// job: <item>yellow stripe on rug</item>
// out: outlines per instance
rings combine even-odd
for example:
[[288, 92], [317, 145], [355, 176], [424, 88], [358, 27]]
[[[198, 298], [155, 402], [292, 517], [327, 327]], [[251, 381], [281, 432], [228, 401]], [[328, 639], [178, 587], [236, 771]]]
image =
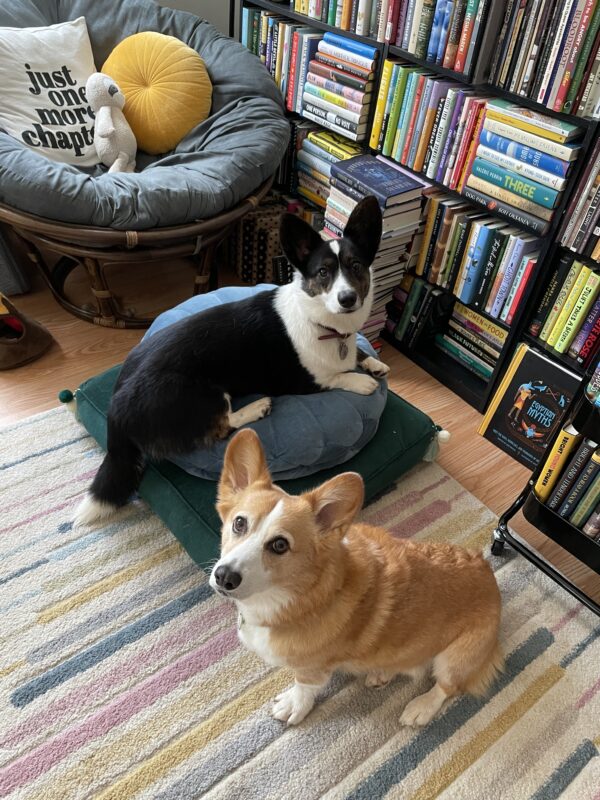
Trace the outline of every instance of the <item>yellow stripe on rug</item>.
[[48, 623], [67, 613], [73, 609], [90, 601], [165, 561], [182, 551], [181, 544], [174, 542], [134, 565], [102, 579], [86, 589], [56, 604], [45, 609], [38, 614], [38, 623]]
[[290, 674], [285, 670], [278, 670], [215, 713], [206, 721], [174, 741], [102, 792], [95, 795], [96, 800], [121, 800], [126, 797], [131, 797], [157, 781], [173, 768], [190, 757], [197, 751], [238, 723], [255, 711], [290, 683]]
[[558, 665], [552, 665], [543, 673], [514, 701], [486, 727], [456, 752], [450, 760], [430, 776], [412, 796], [409, 800], [429, 800], [436, 797], [479, 758], [498, 740], [561, 679], [566, 670]]

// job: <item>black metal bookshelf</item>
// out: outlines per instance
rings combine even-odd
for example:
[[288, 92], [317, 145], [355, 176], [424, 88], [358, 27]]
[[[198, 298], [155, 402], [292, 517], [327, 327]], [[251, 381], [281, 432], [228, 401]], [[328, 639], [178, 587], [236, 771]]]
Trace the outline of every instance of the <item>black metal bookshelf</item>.
[[[471, 83], [471, 77], [474, 73], [485, 32], [485, 24], [481, 27], [475, 49], [475, 54], [469, 74], [458, 73], [420, 58], [392, 44], [379, 42], [371, 38], [340, 29], [297, 12], [287, 3], [277, 3], [270, 0], [242, 0], [239, 10], [239, 27], [241, 37], [243, 6], [259, 8], [302, 23], [319, 30], [331, 31], [375, 47], [379, 52], [374, 91], [368, 121], [368, 128], [372, 124], [384, 60], [391, 56], [421, 67], [435, 74], [453, 79], [463, 86], [468, 86], [485, 95], [503, 98], [544, 114], [579, 126], [583, 133], [581, 152], [569, 175], [568, 184], [554, 213], [547, 232], [541, 236], [527, 226], [512, 220], [507, 220], [522, 230], [539, 236], [540, 250], [536, 268], [527, 285], [517, 312], [509, 327], [476, 308], [478, 313], [502, 327], [508, 328], [508, 337], [491, 377], [487, 381], [469, 371], [466, 367], [441, 353], [408, 348], [389, 335], [382, 336], [386, 341], [435, 377], [441, 376], [442, 381], [464, 400], [481, 412], [485, 410], [518, 342], [524, 339], [543, 350], [557, 362], [569, 367], [578, 374], [583, 375], [583, 371], [569, 358], [562, 356], [526, 334], [526, 325], [544, 288], [546, 274], [561, 246], [558, 240], [558, 233], [581, 174], [585, 167], [586, 157], [598, 135], [599, 125], [597, 121], [556, 112], [530, 99], [485, 82]], [[494, 210], [479, 202], [466, 198], [463, 194], [401, 164], [401, 167], [451, 197], [462, 200], [492, 215]]]

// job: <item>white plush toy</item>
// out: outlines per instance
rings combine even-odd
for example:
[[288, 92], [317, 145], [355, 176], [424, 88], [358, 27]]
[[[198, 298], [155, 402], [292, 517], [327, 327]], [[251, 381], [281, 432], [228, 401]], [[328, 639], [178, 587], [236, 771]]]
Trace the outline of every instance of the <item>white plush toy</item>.
[[101, 73], [93, 73], [87, 81], [86, 86], [86, 94], [87, 100], [95, 115], [94, 144], [99, 157], [102, 163], [109, 167], [109, 172], [134, 172], [137, 147], [136, 139], [122, 111], [125, 104], [125, 97], [117, 85], [108, 75]]

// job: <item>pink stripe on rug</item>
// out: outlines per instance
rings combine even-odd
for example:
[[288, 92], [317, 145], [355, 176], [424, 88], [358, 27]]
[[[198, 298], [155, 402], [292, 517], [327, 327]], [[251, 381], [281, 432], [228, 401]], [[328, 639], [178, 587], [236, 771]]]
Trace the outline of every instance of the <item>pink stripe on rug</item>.
[[570, 621], [578, 615], [582, 611], [583, 606], [578, 604], [575, 608], [571, 609], [566, 615], [562, 617], [556, 625], [550, 629], [553, 634], [557, 633], [560, 630]]
[[0, 740], [0, 747], [8, 747], [17, 745], [30, 735], [44, 730], [50, 724], [54, 724], [77, 709], [82, 710], [85, 706], [103, 699], [105, 693], [122, 685], [129, 679], [133, 678], [149, 664], [158, 663], [166, 657], [171, 651], [176, 650], [190, 642], [199, 628], [205, 633], [208, 627], [218, 623], [230, 616], [233, 623], [236, 614], [230, 605], [224, 604], [209, 610], [194, 620], [188, 621], [185, 626], [146, 649], [137, 653], [127, 661], [114, 667], [93, 682], [73, 690], [59, 699], [50, 703], [38, 713], [32, 715], [22, 723], [14, 728], [4, 739]]
[[69, 755], [89, 742], [107, 734], [112, 728], [123, 723], [167, 694], [184, 682], [226, 656], [238, 646], [237, 631], [233, 629], [223, 632], [192, 652], [145, 680], [134, 689], [119, 697], [75, 727], [67, 730], [0, 770], [0, 796], [4, 796], [34, 780], [49, 770]]
[[414, 514], [408, 517], [397, 525], [389, 528], [389, 530], [396, 538], [410, 538], [451, 512], [452, 508], [452, 502], [460, 498], [465, 492], [457, 494], [451, 501], [441, 500], [437, 500]]
[[[70, 485], [88, 480], [96, 474], [97, 468], [88, 472], [82, 474], [64, 483], [55, 485], [43, 492], [35, 495], [38, 499], [58, 490]], [[7, 506], [3, 506], [3, 511], [4, 513], [20, 506], [26, 503], [30, 503], [31, 499], [27, 497]]]
[[[12, 532], [16, 529], [30, 522], [35, 521], [67, 507], [75, 505], [76, 501], [77, 495], [73, 495], [68, 500], [61, 504], [52, 507], [30, 517], [13, 524], [7, 528], [3, 529], [0, 529], [0, 534]], [[83, 492], [79, 492], [80, 495]]]
[[581, 696], [577, 702], [575, 707], [579, 709], [583, 708], [600, 690], [600, 678], [595, 684], [594, 684]]
[[385, 508], [369, 513], [368, 508], [365, 517], [368, 524], [377, 525], [384, 525], [388, 522], [396, 517], [402, 510], [407, 508], [423, 499], [427, 493], [433, 491], [450, 480], [450, 476], [446, 475], [439, 480], [419, 491], [413, 491], [409, 492], [398, 500], [389, 504]]

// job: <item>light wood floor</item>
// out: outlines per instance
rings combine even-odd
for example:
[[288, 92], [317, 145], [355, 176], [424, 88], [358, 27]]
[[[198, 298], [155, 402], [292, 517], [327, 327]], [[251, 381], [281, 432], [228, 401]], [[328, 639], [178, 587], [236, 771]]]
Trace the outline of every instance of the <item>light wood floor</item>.
[[[19, 308], [47, 326], [57, 342], [43, 358], [34, 363], [10, 372], [0, 372], [0, 427], [57, 405], [57, 392], [64, 388], [75, 389], [84, 380], [121, 361], [142, 336], [143, 331], [104, 329], [76, 319], [59, 306], [45, 287], [37, 286], [31, 293], [14, 299]], [[390, 382], [391, 388], [431, 416], [434, 421], [451, 432], [452, 438], [442, 449], [438, 461], [453, 477], [497, 514], [508, 508], [527, 481], [528, 471], [475, 432], [481, 419], [479, 414], [449, 390], [386, 344], [382, 357], [392, 368]], [[600, 602], [600, 577], [580, 563], [564, 550], [535, 531], [519, 514], [511, 524], [514, 529], [559, 569]]]

